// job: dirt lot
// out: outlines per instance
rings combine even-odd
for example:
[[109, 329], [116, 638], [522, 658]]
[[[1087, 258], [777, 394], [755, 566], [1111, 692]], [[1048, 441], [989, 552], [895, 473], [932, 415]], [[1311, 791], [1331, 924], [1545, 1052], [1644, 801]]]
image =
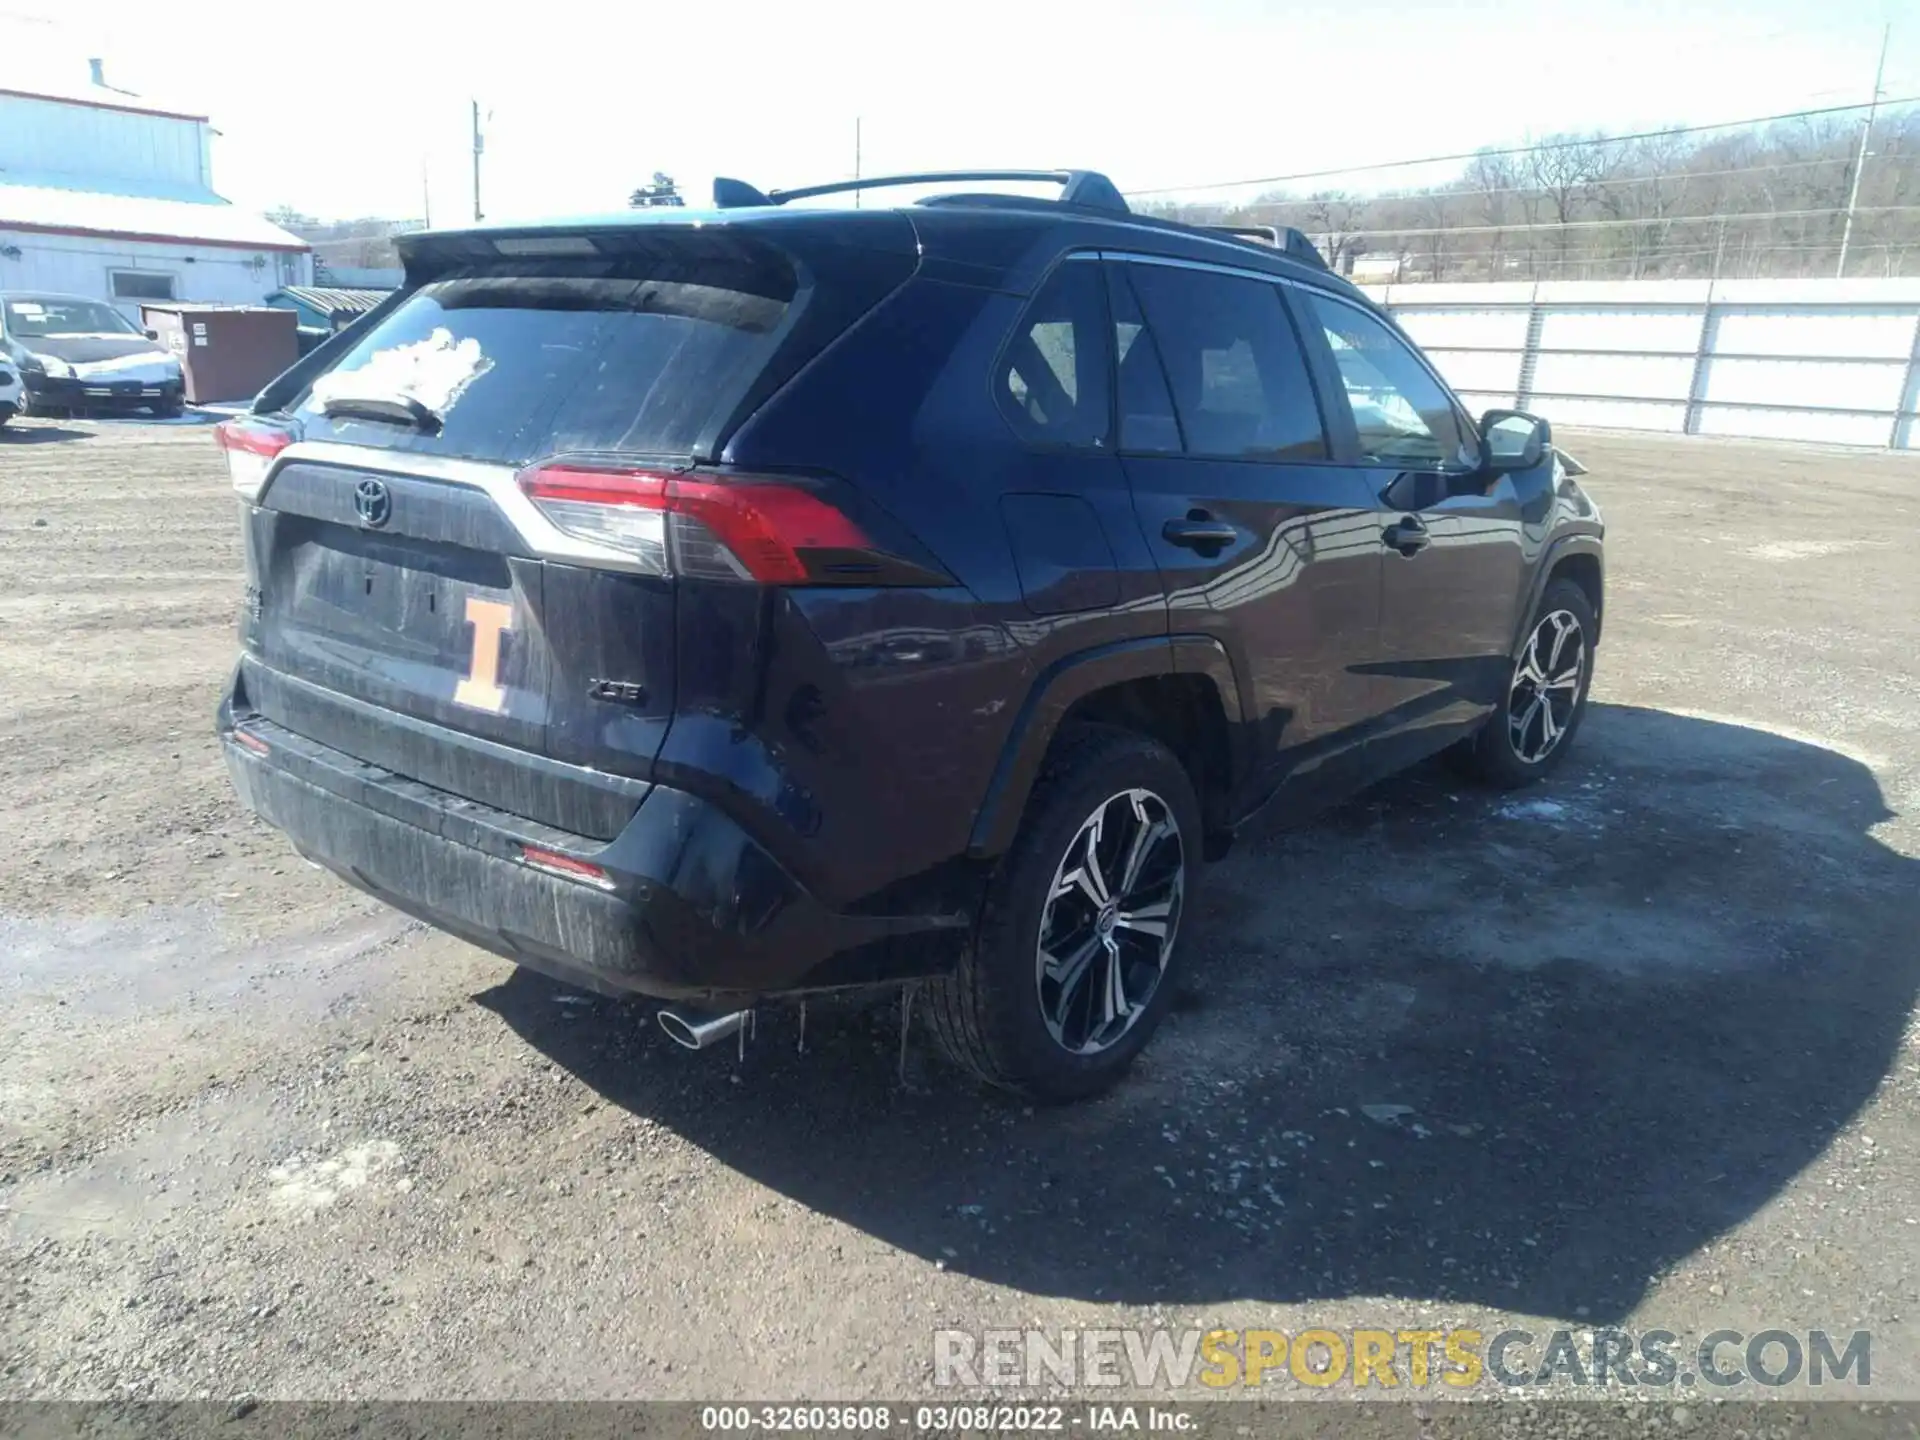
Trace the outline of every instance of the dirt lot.
[[1197, 983], [1126, 1087], [1095, 1105], [1038, 1114], [966, 1091], [912, 1037], [909, 1086], [896, 1081], [895, 1010], [813, 1018], [803, 1056], [790, 1018], [772, 1016], [745, 1060], [673, 1050], [644, 1011], [575, 995], [389, 914], [299, 861], [235, 807], [209, 733], [241, 580], [233, 502], [204, 428], [23, 424], [0, 441], [0, 1396], [924, 1396], [938, 1326], [1311, 1326], [1872, 1330], [1875, 1394], [1920, 1397], [1920, 1084], [1911, 1017], [1920, 983], [1920, 574], [1920, 457], [1616, 436], [1569, 437], [1611, 522], [1611, 595], [1594, 708], [1573, 762], [1550, 787], [1515, 799], [1460, 788], [1436, 768], [1301, 830], [1257, 836], [1208, 877]]

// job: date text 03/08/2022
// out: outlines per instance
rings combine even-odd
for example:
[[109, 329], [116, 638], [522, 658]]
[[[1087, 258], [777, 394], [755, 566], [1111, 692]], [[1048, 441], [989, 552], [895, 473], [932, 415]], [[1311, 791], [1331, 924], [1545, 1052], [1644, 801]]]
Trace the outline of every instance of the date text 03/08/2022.
[[1130, 1432], [1187, 1433], [1196, 1429], [1196, 1420], [1188, 1408], [1157, 1404], [1099, 1404], [1089, 1405], [964, 1403], [913, 1405], [719, 1405], [700, 1408], [700, 1429], [716, 1433], [812, 1433], [877, 1434], [899, 1429], [918, 1434], [965, 1433], [995, 1433]]

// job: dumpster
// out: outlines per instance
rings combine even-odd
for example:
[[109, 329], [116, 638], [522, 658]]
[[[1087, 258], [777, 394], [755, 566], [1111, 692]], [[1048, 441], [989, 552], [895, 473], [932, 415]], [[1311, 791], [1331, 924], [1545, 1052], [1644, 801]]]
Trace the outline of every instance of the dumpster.
[[143, 322], [182, 364], [186, 401], [196, 404], [251, 399], [272, 379], [295, 362], [299, 353], [296, 314], [290, 310], [266, 307], [165, 302], [142, 305]]

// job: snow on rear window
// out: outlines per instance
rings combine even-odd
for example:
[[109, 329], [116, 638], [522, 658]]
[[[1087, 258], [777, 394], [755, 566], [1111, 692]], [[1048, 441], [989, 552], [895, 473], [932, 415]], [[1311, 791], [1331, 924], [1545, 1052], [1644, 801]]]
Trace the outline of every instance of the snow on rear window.
[[[613, 450], [677, 455], [690, 449], [717, 409], [766, 363], [788, 305], [784, 299], [680, 280], [488, 273], [436, 282], [421, 288], [315, 381], [294, 405], [307, 437], [517, 464], [566, 450]], [[440, 416], [439, 432], [348, 414], [325, 415], [322, 408], [329, 396], [409, 395]]]

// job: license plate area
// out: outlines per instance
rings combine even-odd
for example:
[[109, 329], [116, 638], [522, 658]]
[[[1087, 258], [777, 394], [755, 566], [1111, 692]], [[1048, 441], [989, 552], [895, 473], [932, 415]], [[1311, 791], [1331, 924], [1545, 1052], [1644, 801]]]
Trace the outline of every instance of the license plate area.
[[273, 567], [260, 624], [264, 659], [333, 690], [392, 709], [534, 750], [543, 749], [549, 662], [540, 627], [541, 567], [537, 562], [446, 544], [383, 534], [301, 516], [280, 515], [275, 530]]

